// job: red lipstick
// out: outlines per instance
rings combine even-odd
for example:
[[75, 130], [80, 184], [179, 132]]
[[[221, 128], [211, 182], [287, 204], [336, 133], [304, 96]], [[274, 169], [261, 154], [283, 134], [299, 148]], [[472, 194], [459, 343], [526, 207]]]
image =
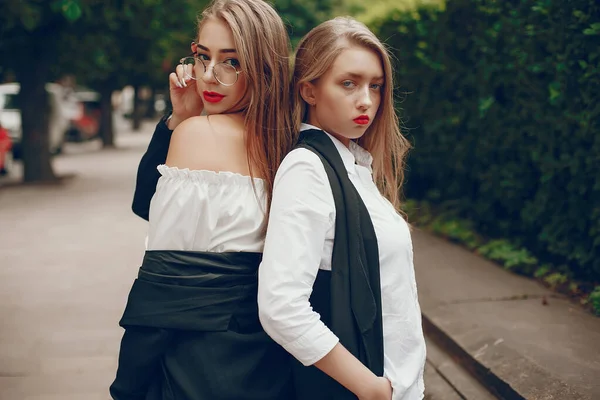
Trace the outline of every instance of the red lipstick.
[[360, 115], [360, 116], [354, 119], [353, 121], [357, 124], [361, 125], [365, 125], [369, 123], [370, 119], [367, 115]]
[[208, 102], [213, 103], [217, 103], [221, 101], [225, 96], [220, 94], [216, 92], [208, 91], [204, 91], [203, 94], [203, 98]]

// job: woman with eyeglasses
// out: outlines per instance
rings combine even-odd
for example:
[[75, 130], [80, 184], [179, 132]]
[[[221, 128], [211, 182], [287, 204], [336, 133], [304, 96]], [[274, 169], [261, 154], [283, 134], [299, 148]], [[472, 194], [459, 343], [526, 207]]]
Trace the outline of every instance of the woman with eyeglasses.
[[272, 7], [262, 0], [214, 0], [200, 17], [197, 40], [191, 45], [192, 55], [184, 58], [169, 78], [173, 113], [159, 124], [139, 167], [133, 206], [134, 212], [149, 221], [146, 253], [133, 286], [120, 324], [125, 330], [120, 349], [118, 371], [109, 391], [113, 399], [260, 400], [287, 400], [293, 398], [289, 355], [267, 336], [260, 324], [257, 307], [257, 271], [261, 259], [267, 218], [275, 171], [292, 144], [292, 129], [289, 87], [289, 40], [283, 23]]

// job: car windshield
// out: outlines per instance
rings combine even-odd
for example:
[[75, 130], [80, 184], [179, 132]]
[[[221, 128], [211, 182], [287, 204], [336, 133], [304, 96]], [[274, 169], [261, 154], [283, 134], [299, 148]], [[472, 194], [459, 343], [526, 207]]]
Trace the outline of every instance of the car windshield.
[[10, 110], [11, 109], [18, 109], [17, 104], [17, 95], [15, 94], [9, 94], [3, 93], [5, 94], [0, 94], [0, 109]]

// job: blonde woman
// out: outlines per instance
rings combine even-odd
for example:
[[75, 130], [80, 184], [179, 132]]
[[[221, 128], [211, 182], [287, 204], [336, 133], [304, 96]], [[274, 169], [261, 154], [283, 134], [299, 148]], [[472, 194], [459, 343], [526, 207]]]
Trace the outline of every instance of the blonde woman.
[[[120, 323], [125, 329], [121, 345], [117, 375], [110, 389], [113, 399], [260, 400], [287, 400], [291, 398], [290, 356], [267, 335], [260, 326], [257, 307], [257, 273], [264, 242], [264, 232], [275, 171], [292, 144], [292, 123], [289, 94], [289, 40], [283, 23], [272, 7], [262, 0], [216, 0], [203, 12], [198, 28], [198, 37], [191, 47], [192, 55], [185, 57], [170, 78], [173, 114], [159, 125], [138, 173], [138, 186], [147, 184], [142, 193], [137, 189], [133, 207], [143, 216], [146, 206], [149, 223], [147, 250]], [[152, 173], [162, 156], [167, 161], [158, 167], [159, 178]]]
[[425, 347], [414, 274], [412, 246], [409, 228], [399, 211], [404, 159], [410, 144], [401, 135], [393, 104], [391, 63], [384, 46], [363, 24], [348, 18], [335, 18], [316, 27], [301, 40], [296, 54], [294, 76], [295, 124], [301, 132], [298, 146], [286, 156], [277, 172], [262, 263], [259, 269], [258, 314], [266, 332], [298, 360], [293, 366], [297, 398], [309, 400], [377, 399], [414, 400], [423, 398], [423, 371], [425, 360]]

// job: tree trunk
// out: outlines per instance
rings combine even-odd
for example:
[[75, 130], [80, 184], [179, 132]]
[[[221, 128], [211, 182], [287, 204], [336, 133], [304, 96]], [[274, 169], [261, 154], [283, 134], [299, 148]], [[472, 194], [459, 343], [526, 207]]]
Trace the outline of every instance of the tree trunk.
[[156, 111], [154, 106], [156, 93], [156, 91], [153, 87], [151, 88], [150, 89], [150, 93], [149, 97], [146, 101], [146, 103], [145, 118], [150, 119], [152, 119], [156, 117]]
[[141, 102], [139, 97], [140, 93], [140, 86], [136, 84], [134, 87], [133, 109], [132, 116], [132, 121], [133, 126], [132, 127], [134, 131], [139, 131], [141, 127], [142, 113], [141, 106]]
[[101, 86], [99, 91], [100, 95], [100, 134], [103, 144], [103, 148], [115, 148], [114, 139], [114, 134], [113, 113], [111, 97], [113, 90], [111, 86], [108, 83]]
[[[20, 84], [20, 89], [18, 101], [21, 110], [22, 142], [22, 154], [24, 169], [23, 181], [27, 182], [56, 180], [52, 167], [49, 146], [49, 98], [45, 88], [48, 75], [48, 62], [23, 62], [17, 70], [17, 78]], [[36, 39], [30, 48], [35, 48], [40, 46]]]

